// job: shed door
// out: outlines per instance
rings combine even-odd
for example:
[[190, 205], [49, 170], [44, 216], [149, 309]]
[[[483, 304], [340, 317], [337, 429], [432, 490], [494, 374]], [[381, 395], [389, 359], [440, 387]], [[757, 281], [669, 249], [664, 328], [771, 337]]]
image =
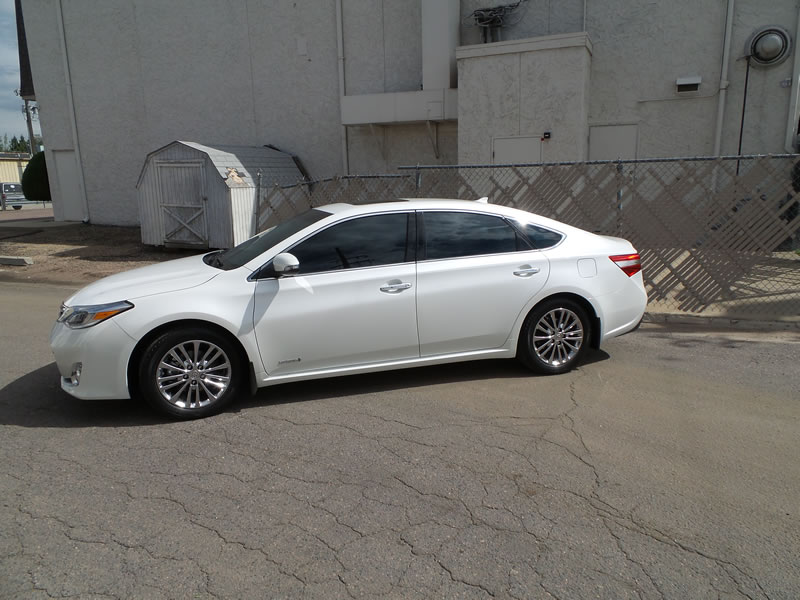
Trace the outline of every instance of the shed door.
[[159, 204], [162, 215], [164, 245], [191, 246], [208, 246], [208, 234], [207, 230], [205, 180], [204, 166], [202, 161], [187, 161], [185, 162], [160, 162], [156, 164], [159, 184]]

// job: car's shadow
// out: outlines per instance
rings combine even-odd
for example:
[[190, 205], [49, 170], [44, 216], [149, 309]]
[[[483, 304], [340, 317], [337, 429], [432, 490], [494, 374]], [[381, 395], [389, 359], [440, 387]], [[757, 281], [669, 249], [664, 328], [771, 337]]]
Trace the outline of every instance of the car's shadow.
[[27, 427], [54, 427], [58, 428], [81, 427], [100, 427], [107, 426], [118, 427], [151, 425], [165, 422], [165, 420], [148, 409], [144, 403], [127, 400], [93, 401], [83, 401], [73, 398], [59, 388], [60, 375], [54, 362], [12, 381], [0, 390], [0, 424]]
[[[60, 377], [55, 364], [51, 363], [19, 378], [0, 389], [0, 425], [11, 425], [25, 427], [124, 427], [157, 425], [171, 421], [155, 413], [144, 402], [132, 400], [84, 401], [73, 398], [59, 388]], [[537, 377], [515, 360], [484, 360], [331, 378], [284, 384], [260, 389], [255, 396], [244, 398], [224, 412], [232, 412], [255, 407], [317, 400], [468, 381]], [[610, 356], [601, 350], [590, 350], [584, 360], [584, 365], [607, 360]]]

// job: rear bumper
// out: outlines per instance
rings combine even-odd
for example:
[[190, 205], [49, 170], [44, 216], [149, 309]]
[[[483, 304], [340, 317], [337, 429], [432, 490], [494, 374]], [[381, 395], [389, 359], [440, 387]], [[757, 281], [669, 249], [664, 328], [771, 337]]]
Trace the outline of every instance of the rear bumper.
[[602, 317], [603, 331], [601, 339], [601, 343], [637, 329], [642, 321], [647, 304], [647, 294], [642, 283], [638, 281], [629, 281], [630, 285], [626, 286], [615, 292], [598, 298], [601, 304], [603, 313]]

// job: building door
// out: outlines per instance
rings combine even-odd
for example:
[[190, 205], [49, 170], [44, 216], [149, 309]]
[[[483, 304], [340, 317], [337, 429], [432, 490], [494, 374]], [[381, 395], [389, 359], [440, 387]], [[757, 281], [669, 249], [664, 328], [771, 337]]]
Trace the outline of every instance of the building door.
[[159, 203], [162, 215], [163, 241], [166, 246], [208, 246], [204, 165], [201, 161], [188, 161], [184, 162], [156, 162], [159, 191]]
[[493, 164], [514, 164], [537, 163], [541, 162], [542, 150], [542, 144], [540, 136], [517, 136], [513, 137], [498, 137], [493, 139], [493, 146], [492, 150]]
[[638, 125], [634, 124], [626, 125], [611, 125], [593, 126], [589, 128], [589, 160], [627, 160], [637, 158]]

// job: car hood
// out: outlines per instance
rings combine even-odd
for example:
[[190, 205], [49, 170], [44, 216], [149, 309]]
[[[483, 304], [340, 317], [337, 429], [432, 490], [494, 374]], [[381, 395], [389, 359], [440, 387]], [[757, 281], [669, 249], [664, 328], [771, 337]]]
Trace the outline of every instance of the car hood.
[[64, 303], [69, 306], [82, 305], [91, 305], [132, 299], [190, 288], [203, 284], [223, 272], [218, 269], [210, 266], [203, 262], [203, 255], [198, 255], [138, 268], [101, 279], [80, 290]]

